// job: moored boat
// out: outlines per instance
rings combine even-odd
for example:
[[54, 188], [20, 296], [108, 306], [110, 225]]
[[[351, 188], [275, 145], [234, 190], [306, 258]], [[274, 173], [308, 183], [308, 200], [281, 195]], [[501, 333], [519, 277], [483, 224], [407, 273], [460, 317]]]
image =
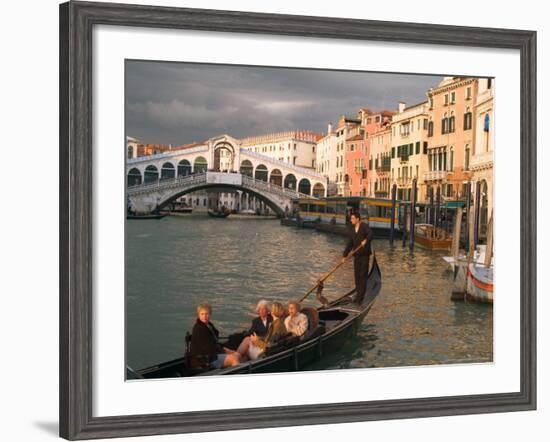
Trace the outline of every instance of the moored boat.
[[467, 275], [466, 298], [470, 300], [487, 303], [493, 303], [493, 267], [475, 263], [469, 263], [467, 270]]
[[415, 229], [415, 238], [414, 236], [415, 243], [422, 247], [432, 250], [448, 250], [451, 248], [452, 238], [450, 234], [443, 229], [434, 227], [432, 224], [416, 224]]
[[381, 288], [382, 279], [381, 272], [375, 257], [374, 257], [367, 284], [367, 290], [363, 301], [359, 304], [353, 302], [351, 298], [355, 290], [350, 291], [339, 298], [316, 309], [317, 314], [307, 316], [316, 318], [311, 328], [304, 337], [275, 348], [264, 357], [259, 359], [242, 363], [232, 367], [202, 371], [195, 371], [191, 369], [186, 356], [135, 371], [129, 370], [133, 378], [160, 378], [221, 375], [256, 373], [268, 373], [300, 370], [328, 355], [338, 352], [344, 344], [355, 336], [361, 324], [374, 304]]

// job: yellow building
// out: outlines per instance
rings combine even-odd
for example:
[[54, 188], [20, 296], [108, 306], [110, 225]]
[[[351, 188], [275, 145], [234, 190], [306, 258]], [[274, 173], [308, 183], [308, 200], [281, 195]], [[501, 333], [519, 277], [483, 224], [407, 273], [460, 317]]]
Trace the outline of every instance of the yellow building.
[[429, 113], [428, 102], [423, 102], [406, 108], [404, 103], [399, 103], [398, 113], [394, 115], [392, 120], [391, 177], [391, 182], [397, 185], [397, 199], [410, 200], [413, 180], [417, 179], [417, 201], [425, 201], [427, 197], [427, 182], [424, 174], [428, 169], [428, 124]]

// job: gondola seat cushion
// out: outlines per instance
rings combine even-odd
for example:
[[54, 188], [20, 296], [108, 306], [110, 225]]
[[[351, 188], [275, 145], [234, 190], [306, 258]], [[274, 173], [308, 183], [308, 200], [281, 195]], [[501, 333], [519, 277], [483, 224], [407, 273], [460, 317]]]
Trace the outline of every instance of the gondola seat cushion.
[[305, 314], [307, 316], [308, 320], [308, 331], [314, 330], [319, 324], [319, 315], [317, 309], [316, 309], [312, 307], [305, 307], [301, 309], [301, 313]]

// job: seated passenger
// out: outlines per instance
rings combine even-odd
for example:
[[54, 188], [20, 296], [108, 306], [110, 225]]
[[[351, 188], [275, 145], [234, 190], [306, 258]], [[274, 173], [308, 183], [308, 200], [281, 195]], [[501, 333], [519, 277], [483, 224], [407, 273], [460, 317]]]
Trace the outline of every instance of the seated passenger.
[[256, 313], [259, 315], [252, 322], [252, 324], [248, 332], [248, 335], [252, 335], [255, 334], [260, 337], [265, 337], [267, 334], [269, 326], [272, 322], [273, 318], [270, 313], [269, 304], [265, 299], [261, 299], [258, 303], [256, 307]]
[[222, 347], [218, 341], [219, 333], [210, 320], [212, 309], [209, 303], [202, 303], [197, 306], [197, 320], [193, 328], [191, 337], [190, 348], [191, 364], [195, 367], [221, 368], [236, 365], [240, 363], [240, 357], [238, 352]]
[[268, 332], [265, 337], [261, 338], [255, 334], [251, 335], [249, 340], [249, 344], [246, 350], [248, 357], [252, 360], [256, 360], [264, 352], [266, 348], [275, 344], [280, 340], [288, 335], [288, 333], [284, 324], [283, 318], [285, 311], [284, 306], [278, 302], [274, 302], [271, 307], [271, 314], [273, 318], [273, 321], [268, 328]]
[[299, 302], [295, 301], [288, 302], [288, 307], [289, 317], [288, 315], [284, 322], [286, 328], [288, 332], [295, 336], [300, 337], [304, 335], [308, 328], [308, 319], [306, 315], [300, 312], [300, 306]]
[[263, 299], [257, 303], [256, 310], [259, 316], [252, 320], [252, 324], [245, 337], [240, 344], [236, 351], [245, 359], [248, 353], [248, 349], [250, 344], [251, 335], [255, 335], [261, 338], [265, 337], [267, 334], [269, 326], [272, 323], [273, 319], [269, 310], [269, 302]]

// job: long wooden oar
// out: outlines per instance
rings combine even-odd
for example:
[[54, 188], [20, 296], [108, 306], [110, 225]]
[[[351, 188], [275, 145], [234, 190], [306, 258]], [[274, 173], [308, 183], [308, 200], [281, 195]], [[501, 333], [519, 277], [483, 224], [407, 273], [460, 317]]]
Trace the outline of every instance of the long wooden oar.
[[356, 254], [364, 245], [361, 244], [349, 254], [332, 269], [321, 278], [317, 282], [300, 300], [299, 302], [303, 301], [320, 285], [326, 280], [337, 270], [346, 263], [348, 259]]

